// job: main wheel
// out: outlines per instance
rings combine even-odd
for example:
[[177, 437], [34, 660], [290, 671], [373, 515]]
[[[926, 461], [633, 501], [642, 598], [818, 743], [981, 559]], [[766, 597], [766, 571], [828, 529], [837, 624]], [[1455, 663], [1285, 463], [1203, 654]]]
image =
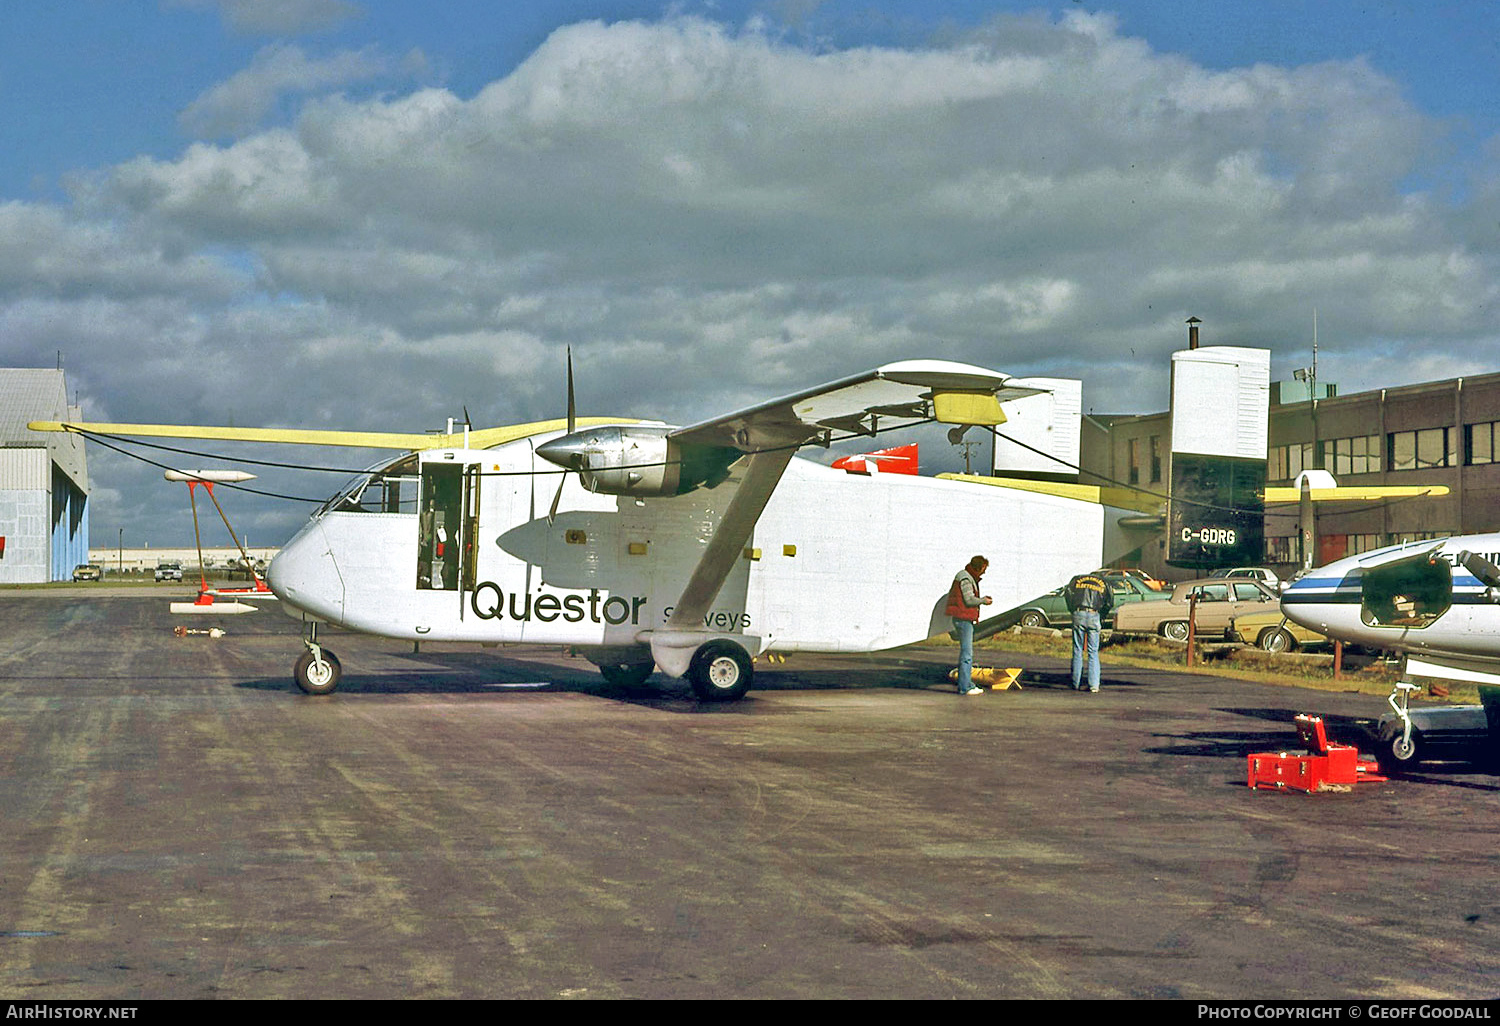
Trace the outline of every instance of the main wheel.
[[607, 664], [599, 666], [600, 672], [607, 684], [614, 688], [629, 689], [640, 688], [652, 674], [655, 668], [654, 662], [641, 663]]
[[1185, 642], [1188, 638], [1188, 625], [1186, 621], [1168, 621], [1161, 624], [1160, 629], [1161, 635], [1170, 640]]
[[335, 655], [325, 648], [321, 650], [321, 659], [315, 659], [312, 650], [305, 651], [294, 667], [294, 681], [301, 690], [310, 695], [327, 695], [336, 690], [341, 678], [341, 664]]
[[1295, 650], [1297, 646], [1294, 636], [1284, 628], [1278, 627], [1267, 629], [1260, 634], [1257, 640], [1257, 646], [1261, 649], [1268, 652], [1290, 652]]
[[1033, 610], [1029, 610], [1023, 614], [1020, 620], [1020, 624], [1025, 627], [1031, 627], [1033, 628], [1046, 626], [1047, 620], [1043, 613]]
[[731, 701], [740, 699], [749, 689], [753, 672], [751, 661], [745, 650], [733, 642], [718, 640], [703, 645], [694, 655], [688, 670], [688, 677], [695, 694], [702, 701]]

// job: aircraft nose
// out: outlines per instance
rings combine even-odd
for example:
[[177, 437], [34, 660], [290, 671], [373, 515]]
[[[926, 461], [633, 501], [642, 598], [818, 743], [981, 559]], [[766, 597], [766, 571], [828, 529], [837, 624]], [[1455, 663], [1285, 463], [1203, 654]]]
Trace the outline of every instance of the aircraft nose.
[[343, 582], [321, 524], [314, 521], [284, 546], [271, 561], [266, 574], [267, 584], [284, 604], [323, 619], [337, 622], [342, 618], [344, 599]]

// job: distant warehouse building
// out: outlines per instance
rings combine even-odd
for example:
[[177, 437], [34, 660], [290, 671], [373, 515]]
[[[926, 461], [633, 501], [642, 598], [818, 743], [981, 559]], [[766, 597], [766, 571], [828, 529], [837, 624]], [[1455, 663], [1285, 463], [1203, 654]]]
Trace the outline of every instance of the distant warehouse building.
[[70, 579], [74, 566], [88, 561], [88, 480], [83, 440], [72, 434], [38, 434], [27, 429], [28, 421], [80, 419], [67, 405], [64, 376], [61, 370], [0, 368], [0, 584], [40, 583]]

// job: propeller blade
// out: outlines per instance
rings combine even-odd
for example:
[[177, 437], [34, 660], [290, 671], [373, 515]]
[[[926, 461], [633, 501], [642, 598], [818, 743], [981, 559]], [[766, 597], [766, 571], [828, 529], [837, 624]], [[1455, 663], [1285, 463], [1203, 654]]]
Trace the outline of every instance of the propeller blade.
[[576, 415], [573, 370], [571, 356], [571, 346], [567, 350], [567, 433], [572, 434], [576, 429]]
[[559, 486], [551, 503], [547, 516], [549, 526], [553, 523], [557, 514], [562, 493], [566, 483], [568, 473], [564, 472], [559, 478]]

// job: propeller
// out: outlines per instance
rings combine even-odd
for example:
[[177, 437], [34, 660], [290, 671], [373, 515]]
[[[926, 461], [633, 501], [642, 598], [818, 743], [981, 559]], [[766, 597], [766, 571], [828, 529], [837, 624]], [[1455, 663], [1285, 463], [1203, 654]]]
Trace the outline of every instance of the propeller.
[[[571, 345], [567, 348], [566, 367], [567, 396], [566, 429], [566, 437], [572, 437], [576, 428], [576, 413], [573, 371], [571, 357]], [[559, 486], [552, 501], [547, 518], [550, 526], [555, 519], [567, 479], [568, 473], [566, 469], [559, 479]], [[581, 453], [574, 453], [569, 460], [573, 470], [585, 470], [587, 457]]]

